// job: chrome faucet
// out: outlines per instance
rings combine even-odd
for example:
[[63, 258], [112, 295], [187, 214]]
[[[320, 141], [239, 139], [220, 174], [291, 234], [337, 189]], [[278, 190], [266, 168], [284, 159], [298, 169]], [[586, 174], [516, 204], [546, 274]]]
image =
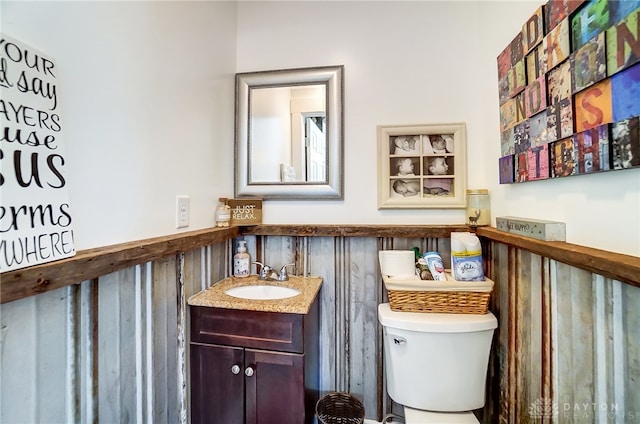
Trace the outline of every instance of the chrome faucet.
[[[258, 274], [260, 280], [277, 280], [279, 277], [278, 273], [270, 266], [269, 265], [265, 265], [262, 263], [257, 261], [253, 264], [259, 265], [260, 269]], [[275, 279], [273, 276], [275, 273]]]
[[260, 266], [260, 270], [258, 274], [260, 280], [288, 281], [289, 277], [287, 271], [287, 267], [295, 265], [296, 264], [289, 264], [282, 266], [279, 274], [275, 269], [269, 266], [257, 261], [253, 263]]
[[291, 266], [295, 266], [295, 263], [293, 263], [289, 264], [283, 265], [281, 269], [278, 277], [278, 281], [287, 281], [289, 278], [287, 270], [287, 267]]

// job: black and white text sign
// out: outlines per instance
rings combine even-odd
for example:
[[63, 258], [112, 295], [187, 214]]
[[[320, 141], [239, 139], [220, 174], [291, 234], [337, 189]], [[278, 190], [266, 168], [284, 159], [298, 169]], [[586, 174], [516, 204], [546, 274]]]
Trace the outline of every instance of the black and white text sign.
[[63, 152], [63, 124], [60, 113], [58, 85], [58, 70], [53, 59], [17, 40], [0, 33], [0, 272], [18, 269], [75, 255], [68, 189], [64, 171], [65, 159]]

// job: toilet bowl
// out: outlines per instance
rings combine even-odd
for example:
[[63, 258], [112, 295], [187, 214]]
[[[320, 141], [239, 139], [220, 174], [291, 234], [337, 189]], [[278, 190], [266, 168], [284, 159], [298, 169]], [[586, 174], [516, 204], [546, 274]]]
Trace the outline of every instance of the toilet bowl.
[[379, 321], [383, 327], [385, 367], [388, 395], [397, 403], [404, 407], [406, 424], [447, 423], [478, 423], [471, 410], [482, 408], [485, 402], [485, 388], [487, 369], [493, 334], [497, 325], [497, 318], [492, 314], [452, 314], [401, 312], [392, 311], [388, 302], [378, 306]]

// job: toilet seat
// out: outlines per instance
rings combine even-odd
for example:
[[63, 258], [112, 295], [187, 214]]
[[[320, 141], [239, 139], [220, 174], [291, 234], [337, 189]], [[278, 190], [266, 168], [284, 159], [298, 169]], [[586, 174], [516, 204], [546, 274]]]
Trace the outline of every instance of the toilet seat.
[[450, 413], [442, 412], [436, 412], [413, 409], [413, 408], [404, 407], [405, 419], [405, 424], [449, 424], [447, 423], [456, 424], [479, 424], [479, 422], [472, 411]]

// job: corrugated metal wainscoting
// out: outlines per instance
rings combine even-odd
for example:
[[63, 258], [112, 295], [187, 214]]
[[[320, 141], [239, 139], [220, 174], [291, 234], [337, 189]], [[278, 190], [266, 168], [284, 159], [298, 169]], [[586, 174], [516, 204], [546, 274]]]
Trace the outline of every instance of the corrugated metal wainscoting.
[[223, 277], [225, 270], [226, 242], [125, 269], [90, 281], [1, 305], [2, 342], [0, 422], [25, 424], [82, 423], [171, 423], [187, 422], [188, 408], [185, 354], [187, 319], [186, 297], [206, 287], [208, 282]]
[[[83, 283], [1, 304], [1, 387], [0, 419], [1, 423], [189, 423], [188, 297], [227, 275], [233, 248], [233, 239], [138, 265]], [[487, 406], [477, 414], [487, 423], [547, 422], [552, 423], [625, 423], [640, 419], [640, 289], [506, 244], [486, 241], [487, 273], [496, 283], [490, 306], [500, 321], [490, 362]], [[377, 317], [377, 306], [387, 298], [379, 272], [378, 250], [414, 248], [440, 251], [446, 265], [450, 260], [450, 238], [244, 235], [252, 258], [277, 268], [295, 262], [297, 274], [321, 276], [324, 281], [321, 291], [320, 379], [322, 391], [350, 391], [364, 402], [367, 418], [380, 421], [386, 413], [402, 411], [386, 396], [381, 329]]]
[[493, 418], [491, 422], [508, 423], [640, 423], [640, 288], [525, 251], [497, 243], [492, 243], [490, 269], [497, 286], [494, 294], [492, 311], [499, 317], [498, 336], [490, 369], [492, 384], [486, 412]]

